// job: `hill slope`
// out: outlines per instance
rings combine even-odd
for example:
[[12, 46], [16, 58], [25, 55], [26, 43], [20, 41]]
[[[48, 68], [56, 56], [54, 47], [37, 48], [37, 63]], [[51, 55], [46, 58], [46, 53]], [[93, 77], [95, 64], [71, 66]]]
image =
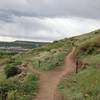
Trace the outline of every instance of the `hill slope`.
[[100, 100], [100, 77], [99, 79], [100, 75], [100, 30], [96, 30], [98, 31], [95, 31], [91, 33], [84, 35], [76, 37], [74, 38], [80, 40], [75, 43], [78, 45], [77, 50], [77, 56], [78, 54], [77, 59], [79, 60], [84, 64], [86, 63], [87, 64], [86, 69], [83, 70], [82, 67], [79, 71], [78, 74], [75, 74], [75, 73], [70, 76], [66, 76], [59, 86], [59, 88], [64, 98], [64, 100], [68, 99], [69, 100]]
[[[41, 47], [36, 48], [31, 50], [26, 51], [28, 52], [23, 52], [16, 55], [10, 57], [9, 59], [8, 55], [6, 60], [6, 55], [4, 58], [0, 58], [0, 95], [2, 98], [7, 95], [7, 99], [9, 100], [13, 100], [14, 96], [19, 100], [31, 100], [37, 94], [38, 96], [38, 92], [37, 90], [39, 86], [38, 87], [38, 82], [39, 78], [38, 71], [45, 73], [49, 73], [55, 70], [60, 69], [58, 68], [64, 64], [64, 60], [67, 54], [69, 54], [73, 46], [74, 47], [76, 48], [76, 54], [77, 56], [76, 61], [77, 59], [84, 64], [87, 63], [87, 68], [83, 70], [81, 67], [78, 73], [78, 74], [73, 73], [72, 75], [66, 76], [65, 77], [59, 85], [59, 90], [61, 93], [64, 100], [68, 99], [69, 100], [100, 100], [100, 75], [99, 71], [100, 61], [100, 30], [96, 30], [96, 31], [82, 35], [70, 38], [66, 38], [62, 40], [56, 41], [54, 41], [54, 42]], [[19, 74], [19, 70], [17, 74], [8, 78], [7, 77], [9, 70], [10, 70], [10, 75], [14, 75], [13, 74], [12, 72], [16, 72], [15, 68], [20, 68], [18, 69], [22, 71]], [[5, 92], [1, 91], [4, 90]], [[20, 88], [17, 87], [21, 86], [20, 87]], [[41, 82], [40, 85], [42, 84]], [[1, 94], [4, 93], [3, 95]]]
[[[80, 54], [78, 55], [82, 54], [82, 56], [84, 52], [90, 53], [92, 48], [96, 49], [97, 52], [99, 52], [100, 40], [99, 42], [100, 38], [100, 30], [96, 30], [96, 31], [86, 34], [75, 37], [70, 38], [66, 38], [62, 40], [56, 41], [45, 46], [42, 46], [42, 47], [31, 50], [25, 53], [23, 53], [17, 56], [16, 59], [18, 58], [19, 59], [25, 62], [29, 61], [32, 62], [33, 66], [37, 68], [45, 70], [49, 70], [54, 68], [58, 65], [64, 64], [63, 63], [65, 55], [69, 52], [72, 47], [77, 47], [77, 53], [79, 49]], [[87, 48], [86, 49], [86, 50], [83, 49]]]

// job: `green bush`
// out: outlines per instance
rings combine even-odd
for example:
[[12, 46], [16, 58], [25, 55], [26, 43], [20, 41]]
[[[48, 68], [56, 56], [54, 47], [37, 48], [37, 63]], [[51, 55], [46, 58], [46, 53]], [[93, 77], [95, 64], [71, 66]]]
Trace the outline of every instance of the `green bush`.
[[33, 75], [31, 74], [27, 76], [26, 79], [26, 81], [25, 79], [22, 86], [23, 88], [23, 92], [25, 92], [25, 94], [35, 95], [36, 94], [32, 92], [35, 91], [36, 91], [37, 87], [37, 82], [39, 79], [38, 75]]
[[16, 75], [20, 73], [18, 72], [20, 72], [18, 67], [16, 67], [16, 64], [8, 64], [4, 69], [7, 79], [8, 78]]
[[0, 58], [4, 57], [8, 57], [13, 56], [17, 54], [16, 52], [8, 52], [0, 51]]
[[0, 100], [31, 100], [33, 96], [36, 96], [36, 94], [38, 86], [38, 79], [39, 81], [38, 75], [27, 74], [27, 77], [26, 75], [22, 81], [20, 79], [19, 81], [17, 77], [15, 78], [3, 79], [5, 80], [0, 81]]
[[44, 70], [51, 70], [62, 64], [63, 64], [64, 59], [65, 55], [64, 53], [60, 52], [56, 51], [58, 52], [52, 53], [54, 54], [49, 53], [47, 54], [46, 52], [46, 55], [42, 57], [39, 58], [39, 57], [33, 59], [33, 63], [32, 61], [34, 67]]
[[[8, 79], [0, 81], [0, 100], [9, 100], [7, 99], [9, 95], [10, 90], [11, 91], [13, 91], [21, 89], [20, 85], [18, 81], [19, 80], [6, 80]], [[12, 100], [14, 100], [13, 98]]]
[[84, 55], [82, 54], [86, 55], [89, 55], [93, 53], [96, 53], [97, 51], [100, 47], [100, 36], [96, 37], [94, 37], [83, 42], [79, 45], [78, 49], [78, 53]]

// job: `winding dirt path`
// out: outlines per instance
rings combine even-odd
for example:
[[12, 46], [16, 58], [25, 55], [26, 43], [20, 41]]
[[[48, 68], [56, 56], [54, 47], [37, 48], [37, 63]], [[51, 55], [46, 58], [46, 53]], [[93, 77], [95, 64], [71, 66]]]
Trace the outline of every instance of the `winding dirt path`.
[[75, 65], [76, 67], [75, 62], [75, 48], [73, 48], [69, 54], [65, 57], [65, 62], [63, 66], [60, 66], [56, 69], [52, 71], [43, 72], [39, 72], [40, 76], [40, 80], [39, 84], [40, 82], [38, 94], [36, 98], [34, 99], [37, 100], [63, 100], [59, 93], [58, 94], [57, 87], [59, 83], [63, 78], [66, 74], [69, 74], [75, 71]]

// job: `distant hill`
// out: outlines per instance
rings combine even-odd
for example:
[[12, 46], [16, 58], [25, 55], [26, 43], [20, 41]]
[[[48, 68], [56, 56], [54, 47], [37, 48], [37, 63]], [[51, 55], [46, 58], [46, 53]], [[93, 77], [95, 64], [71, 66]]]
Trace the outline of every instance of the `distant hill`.
[[49, 43], [44, 42], [38, 42], [24, 41], [15, 41], [13, 42], [0, 42], [0, 50], [10, 50], [8, 49], [13, 50], [11, 49], [18, 50], [31, 49], [42, 46]]

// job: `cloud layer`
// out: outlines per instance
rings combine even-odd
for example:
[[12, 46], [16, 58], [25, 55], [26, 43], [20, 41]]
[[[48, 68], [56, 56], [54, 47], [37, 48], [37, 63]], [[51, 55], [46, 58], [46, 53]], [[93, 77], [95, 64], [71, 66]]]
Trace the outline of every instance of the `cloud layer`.
[[0, 36], [2, 36], [2, 38], [7, 37], [12, 37], [11, 40], [16, 39], [23, 39], [39, 41], [52, 41], [57, 39], [61, 39], [65, 37], [68, 37], [78, 35], [82, 33], [88, 32], [93, 30], [96, 29], [100, 28], [100, 13], [99, 15], [100, 7], [100, 0], [73, 0], [75, 1], [71, 0], [9, 0], [9, 2], [6, 0], [0, 0]]

